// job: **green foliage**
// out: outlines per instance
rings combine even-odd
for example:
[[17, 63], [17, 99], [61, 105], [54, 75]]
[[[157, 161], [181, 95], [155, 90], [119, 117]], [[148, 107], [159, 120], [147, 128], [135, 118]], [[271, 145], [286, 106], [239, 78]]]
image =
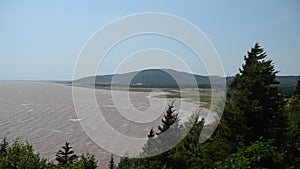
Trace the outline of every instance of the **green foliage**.
[[158, 131], [159, 132], [155, 133], [152, 127], [147, 137], [149, 138], [143, 148], [143, 152], [141, 154], [142, 157], [155, 155], [161, 152], [164, 152], [171, 148], [171, 146], [176, 145], [176, 141], [179, 141], [180, 135], [180, 127], [178, 123], [178, 114], [174, 112], [176, 111], [173, 105], [173, 101], [169, 106], [168, 104], [168, 108], [166, 111], [162, 120], [162, 125], [158, 127]]
[[292, 168], [300, 168], [300, 98], [298, 97], [296, 97], [292, 99], [287, 106], [286, 110], [288, 113], [289, 121], [288, 119], [289, 124], [288, 131], [288, 139], [286, 140], [287, 152], [287, 161], [291, 169]]
[[154, 131], [152, 127], [148, 135], [148, 138], [153, 138], [155, 136], [155, 132]]
[[[16, 139], [10, 146], [5, 137], [0, 145], [1, 149], [0, 158], [0, 169], [64, 169], [96, 169], [97, 167], [97, 161], [93, 155], [85, 154], [87, 155], [83, 154], [80, 156], [80, 160], [76, 161], [77, 162], [68, 160], [63, 166], [61, 164], [57, 165], [51, 162], [49, 162], [45, 159], [40, 157], [39, 154], [35, 154], [33, 148], [30, 144], [26, 142], [24, 143]], [[73, 153], [68, 153], [69, 156]], [[68, 144], [69, 149], [70, 150], [71, 149]]]
[[120, 169], [131, 169], [132, 163], [133, 163], [133, 159], [131, 159], [128, 157], [125, 157], [121, 158], [121, 159], [119, 163], [117, 168]]
[[199, 115], [195, 113], [190, 118], [184, 125], [183, 129], [188, 131], [184, 131], [188, 133], [180, 143], [170, 150], [170, 158], [174, 165], [170, 168], [185, 168], [192, 167], [190, 168], [197, 167], [200, 163], [203, 150], [199, 143], [199, 135], [202, 129], [204, 124], [203, 120], [199, 121]]
[[168, 130], [178, 119], [178, 114], [175, 113], [175, 108], [174, 110], [173, 101], [169, 106], [168, 104], [168, 108], [165, 114], [164, 113], [164, 118], [162, 120], [162, 126], [160, 126], [158, 127], [159, 133], [157, 134], [160, 134]]
[[157, 133], [157, 137], [155, 138], [153, 138], [157, 145], [159, 152], [165, 152], [162, 156], [161, 158], [165, 160], [168, 160], [164, 158], [166, 158], [168, 153], [169, 153], [168, 150], [178, 143], [181, 139], [182, 138], [181, 131], [181, 127], [179, 124], [178, 114], [174, 112], [176, 111], [174, 110], [173, 103], [170, 105], [169, 105], [167, 110], [162, 121], [162, 125], [158, 127], [159, 132]]
[[143, 149], [143, 154], [142, 152], [141, 156], [150, 156], [158, 153], [159, 149], [158, 148], [158, 141], [156, 137], [155, 136], [154, 131], [152, 128], [149, 133], [147, 142], [142, 149]]
[[95, 155], [91, 155], [87, 153], [86, 155], [82, 154], [80, 157], [80, 159], [76, 164], [75, 162], [75, 166], [78, 166], [78, 168], [83, 169], [96, 169], [97, 167], [97, 161], [94, 156]]
[[29, 143], [23, 143], [17, 139], [18, 140], [15, 140], [11, 146], [8, 146], [8, 144], [4, 138], [3, 142], [6, 146], [6, 152], [0, 154], [0, 168], [3, 169], [29, 169], [33, 169], [50, 168], [51, 164], [47, 164], [46, 159], [41, 158], [40, 159], [39, 154], [35, 154], [32, 147]]
[[7, 148], [9, 144], [6, 139], [6, 138], [5, 136], [0, 144], [0, 155], [5, 156], [6, 156], [6, 155], [7, 151], [6, 153], [7, 149]]
[[97, 161], [93, 155], [89, 155], [88, 153], [86, 154], [82, 154], [76, 162], [72, 162], [68, 161], [64, 166], [59, 165], [55, 165], [55, 168], [58, 169], [96, 169], [97, 167]]
[[226, 168], [230, 168], [228, 169], [235, 168], [251, 169], [254, 168], [283, 168], [282, 163], [283, 165], [283, 154], [278, 152], [276, 148], [272, 146], [271, 141], [268, 141], [258, 140], [248, 146], [241, 146], [236, 153], [232, 154], [225, 161], [223, 165], [225, 169]]
[[111, 155], [111, 158], [109, 162], [109, 167], [107, 168], [111, 169], [114, 169], [115, 167], [114, 158], [113, 160], [113, 155]]
[[56, 160], [59, 164], [60, 166], [64, 166], [68, 164], [69, 163], [71, 164], [77, 161], [78, 157], [78, 156], [74, 154], [74, 151], [70, 150], [73, 148], [71, 147], [70, 147], [68, 142], [67, 141], [63, 147], [62, 145], [63, 150], [59, 150], [56, 155]]
[[[196, 115], [192, 116], [188, 122], [186, 122], [182, 130], [186, 130], [191, 129], [189, 133], [186, 136], [181, 142], [171, 149], [159, 155], [154, 156], [145, 158], [130, 158], [126, 157], [122, 158], [117, 168], [120, 169], [129, 169], [134, 168], [134, 169], [138, 168], [143, 169], [143, 168], [152, 169], [170, 168], [175, 169], [179, 169], [191, 167], [191, 166], [196, 167], [199, 165], [200, 157], [202, 149], [199, 146], [199, 134], [203, 126], [204, 121], [198, 121], [199, 116], [195, 114]], [[150, 148], [152, 143], [158, 144], [162, 142], [159, 137], [162, 134], [158, 134], [155, 138], [152, 134], [154, 129], [150, 130], [149, 139], [147, 143], [144, 148], [144, 153], [152, 150], [154, 150]], [[154, 148], [157, 148], [157, 146], [153, 145]]]
[[285, 139], [285, 133], [287, 117], [284, 111], [284, 100], [277, 87], [278, 83], [275, 78], [277, 71], [275, 71], [271, 60], [266, 60], [266, 54], [262, 48], [257, 44], [249, 51], [247, 56], [245, 56], [245, 63], [240, 70], [240, 74], [237, 74], [232, 82], [228, 100], [229, 100], [224, 113], [224, 123], [226, 123], [232, 131], [232, 136], [236, 134], [234, 142], [244, 142], [249, 145], [252, 142], [256, 141], [258, 138], [263, 137], [267, 139], [275, 139], [274, 144], [282, 146]]

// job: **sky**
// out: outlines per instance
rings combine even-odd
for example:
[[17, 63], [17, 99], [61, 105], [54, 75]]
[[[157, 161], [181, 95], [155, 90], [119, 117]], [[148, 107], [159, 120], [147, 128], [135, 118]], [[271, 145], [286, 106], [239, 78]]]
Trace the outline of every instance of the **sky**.
[[[296, 0], [256, 0], [248, 1], [230, 0], [226, 1], [212, 0], [203, 1], [195, 0], [186, 1], [172, 0], [115, 0], [107, 1], [51, 0], [40, 1], [36, 0], [0, 0], [0, 80], [70, 80], [73, 76], [74, 67], [81, 50], [92, 35], [104, 26], [121, 17], [146, 12], [154, 12], [170, 14], [184, 19], [191, 23], [203, 32], [213, 45], [219, 56], [226, 75], [231, 76], [236, 74], [243, 63], [244, 54], [258, 41], [266, 51], [269, 59], [273, 60], [276, 70], [280, 70], [279, 75], [300, 75], [300, 43], [299, 39], [300, 31], [300, 1]], [[167, 57], [161, 60], [157, 57], [140, 50], [146, 48], [158, 48], [162, 50], [154, 50], [152, 54], [171, 56], [170, 50], [186, 62], [195, 67], [199, 64], [198, 68], [193, 69], [194, 73], [206, 75], [205, 63], [197, 63], [190, 59], [193, 54], [180, 43], [164, 37], [155, 35], [146, 35], [142, 37], [133, 37], [115, 47], [98, 68], [97, 73], [102, 74], [114, 73], [118, 64], [130, 54], [139, 61], [138, 57], [148, 57], [149, 61], [156, 60], [158, 65], [167, 61]], [[122, 47], [126, 46], [127, 52], [122, 52]], [[139, 55], [134, 55], [135, 50], [139, 51]], [[145, 61], [149, 66], [151, 62]]]

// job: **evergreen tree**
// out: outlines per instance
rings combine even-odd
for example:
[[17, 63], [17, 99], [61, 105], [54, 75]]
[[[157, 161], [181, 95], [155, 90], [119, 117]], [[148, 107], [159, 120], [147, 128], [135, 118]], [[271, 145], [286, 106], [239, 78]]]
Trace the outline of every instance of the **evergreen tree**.
[[147, 142], [143, 147], [143, 152], [141, 154], [142, 157], [147, 156], [151, 156], [157, 154], [158, 150], [158, 144], [155, 131], [154, 131], [152, 127], [148, 135], [148, 139]]
[[59, 150], [56, 155], [56, 160], [59, 164], [60, 166], [64, 166], [69, 163], [71, 163], [71, 164], [77, 161], [78, 157], [75, 153], [74, 155], [74, 151], [70, 150], [73, 148], [71, 147], [70, 147], [68, 142], [67, 141], [63, 147], [62, 145], [63, 150]]
[[[75, 163], [74, 162], [74, 166], [80, 167], [78, 168], [82, 169], [96, 169], [97, 167], [97, 161], [94, 156], [95, 155], [85, 154], [87, 155], [82, 154], [79, 161]], [[76, 167], [72, 167], [74, 168]]]
[[40, 157], [39, 154], [34, 153], [33, 147], [27, 142], [23, 143], [17, 139], [12, 143], [14, 144], [9, 145], [5, 138], [1, 144], [4, 145], [2, 150], [6, 149], [0, 153], [0, 169], [59, 169], [63, 168], [68, 169], [96, 169], [97, 167], [97, 159], [96, 161], [93, 155], [86, 154], [86, 155], [82, 154], [79, 161], [71, 163], [69, 160], [64, 166], [63, 166], [59, 164], [57, 165], [52, 162], [50, 162], [45, 159]]
[[300, 168], [300, 98], [296, 96], [297, 97], [292, 98], [287, 106], [287, 108], [286, 110], [288, 114], [289, 119], [288, 120], [289, 124], [288, 129], [288, 138], [286, 141], [287, 152], [285, 153], [287, 154], [286, 158], [290, 168]]
[[162, 126], [158, 126], [158, 128], [159, 132], [154, 132], [153, 128], [152, 127], [148, 135], [148, 139], [146, 144], [145, 144], [143, 148], [143, 152], [141, 154], [142, 158], [144, 156], [152, 156], [157, 154], [160, 152], [164, 152], [168, 150], [173, 144], [174, 146], [173, 142], [178, 140], [179, 133], [178, 118], [178, 114], [174, 112], [176, 111], [173, 106], [174, 102], [172, 102], [168, 107], [163, 117], [162, 122]]
[[160, 154], [160, 159], [163, 161], [169, 161], [165, 158], [167, 158], [169, 151], [167, 151], [173, 147], [171, 146], [174, 146], [179, 143], [182, 138], [181, 129], [179, 122], [178, 114], [176, 112], [176, 108], [175, 110], [173, 105], [174, 103], [173, 101], [168, 107], [166, 111], [162, 120], [162, 125], [157, 127], [159, 128], [158, 129], [157, 138], [152, 139], [155, 140], [158, 148], [159, 153], [166, 152], [162, 154]]
[[182, 141], [173, 148], [171, 149], [169, 155], [171, 160], [172, 166], [170, 167], [174, 169], [191, 168], [199, 168], [199, 164], [201, 164], [202, 151], [202, 147], [200, 143], [199, 142], [199, 136], [204, 125], [204, 120], [199, 120], [199, 115], [198, 113], [194, 113], [187, 122], [185, 122], [183, 129], [186, 130], [187, 134]]
[[296, 91], [297, 96], [300, 98], [300, 75], [299, 78], [297, 82]]
[[283, 153], [278, 152], [276, 147], [272, 146], [270, 141], [260, 140], [258, 140], [253, 143], [252, 143], [248, 146], [241, 146], [236, 153], [232, 154], [225, 160], [223, 165], [221, 166], [224, 168], [232, 169], [233, 168], [273, 168], [271, 169], [279, 168], [277, 169], [285, 168], [283, 165]]
[[120, 169], [128, 169], [132, 168], [133, 160], [133, 159], [126, 156], [127, 157], [122, 157], [117, 167], [115, 168]]
[[109, 162], [109, 169], [114, 169], [115, 167], [113, 156], [112, 154], [111, 157], [111, 158]]
[[272, 61], [266, 59], [266, 54], [259, 44], [256, 43], [244, 58], [245, 62], [240, 70], [240, 73], [236, 75], [231, 85], [231, 88], [228, 99], [229, 103], [225, 108], [223, 121], [227, 128], [231, 130], [228, 136], [228, 139], [234, 139], [235, 142], [242, 142], [249, 145], [250, 143], [255, 141], [261, 137], [268, 139], [275, 139], [274, 145], [282, 145], [285, 139], [285, 129], [287, 125], [286, 122], [287, 117], [284, 112], [284, 102], [283, 97], [280, 93], [277, 86], [280, 83], [275, 80], [277, 71], [275, 71]]
[[155, 132], [154, 131], [152, 127], [148, 135], [148, 138], [153, 138], [155, 136]]
[[173, 107], [174, 102], [172, 102], [169, 106], [168, 104], [168, 108], [165, 114], [164, 113], [164, 118], [162, 120], [162, 126], [160, 126], [158, 127], [159, 133], [157, 134], [160, 134], [168, 130], [178, 119], [178, 115], [179, 114], [175, 113], [174, 105]]
[[7, 149], [7, 148], [9, 144], [6, 139], [6, 138], [5, 136], [0, 144], [0, 155], [1, 155], [5, 156], [7, 152], [6, 153]]
[[8, 145], [6, 141], [4, 141], [6, 146], [5, 154], [0, 154], [0, 169], [45, 169], [53, 169], [55, 166], [50, 163], [47, 164], [47, 163], [46, 159], [40, 157], [39, 154], [34, 153], [33, 147], [28, 143], [23, 143], [17, 139], [11, 144], [13, 145]]

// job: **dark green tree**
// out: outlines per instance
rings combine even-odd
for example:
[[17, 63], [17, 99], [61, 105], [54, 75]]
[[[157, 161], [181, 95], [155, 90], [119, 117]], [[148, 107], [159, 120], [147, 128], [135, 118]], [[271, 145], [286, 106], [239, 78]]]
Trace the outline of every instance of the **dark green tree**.
[[163, 152], [167, 151], [170, 147], [171, 145], [175, 145], [171, 142], [176, 140], [179, 135], [178, 116], [179, 115], [175, 112], [174, 105], [173, 107], [174, 102], [170, 103], [172, 104], [169, 104], [167, 109], [161, 121], [162, 121], [162, 125], [158, 127], [158, 132], [154, 132], [153, 128], [152, 127], [148, 135], [148, 139], [146, 144], [145, 144], [143, 148], [143, 153], [142, 151], [141, 156], [151, 156], [155, 155], [159, 152]]
[[199, 142], [199, 136], [203, 127], [204, 123], [204, 119], [199, 121], [199, 114], [198, 112], [193, 114], [187, 122], [185, 122], [183, 129], [187, 133], [183, 140], [173, 148], [170, 151], [169, 155], [171, 162], [172, 163], [171, 168], [175, 169], [188, 168], [199, 168], [199, 165], [201, 161], [202, 152], [202, 148], [200, 143]]
[[1, 144], [2, 147], [0, 155], [0, 169], [55, 169], [59, 169], [63, 168], [68, 169], [96, 169], [97, 167], [97, 161], [93, 155], [86, 154], [82, 154], [79, 160], [75, 162], [73, 161], [74, 162], [69, 161], [63, 166], [59, 164], [57, 165], [53, 163], [48, 161], [45, 159], [40, 157], [39, 154], [34, 153], [33, 147], [27, 142], [22, 142], [18, 139], [17, 139], [10, 145], [6, 140], [6, 138], [4, 138]]
[[7, 141], [6, 137], [5, 136], [0, 144], [0, 153], [3, 157], [4, 156], [6, 155], [6, 151], [9, 144]]
[[290, 168], [300, 168], [300, 99], [297, 95], [296, 97], [292, 98], [288, 104], [286, 110], [288, 114], [288, 121], [289, 123], [287, 135], [288, 135], [288, 139], [286, 141], [287, 153], [286, 151], [287, 156], [286, 157], [288, 164]]
[[78, 157], [74, 152], [72, 149], [72, 147], [70, 147], [68, 142], [67, 141], [63, 147], [62, 145], [63, 150], [59, 150], [56, 154], [56, 160], [60, 166], [67, 166], [65, 165], [69, 163], [71, 164], [77, 161]]
[[113, 156], [112, 154], [109, 162], [109, 167], [107, 168], [111, 169], [115, 169], [116, 166], [115, 165]]
[[155, 136], [155, 132], [154, 131], [152, 127], [148, 135], [148, 138], [153, 138]]
[[[276, 153], [281, 154], [286, 138], [287, 116], [284, 110], [285, 102], [277, 86], [279, 84], [275, 79], [277, 71], [275, 71], [272, 61], [266, 59], [266, 54], [259, 44], [255, 44], [253, 48], [249, 51], [245, 57], [245, 62], [242, 66], [239, 73], [235, 76], [231, 82], [222, 119], [216, 131], [215, 135], [210, 138], [202, 147], [202, 168], [224, 168], [224, 159], [228, 159], [231, 155], [243, 150], [247, 151], [254, 147], [253, 143], [258, 140], [262, 140], [263, 144], [265, 139], [269, 144], [268, 140], [273, 140], [269, 145], [276, 149]], [[278, 160], [260, 160], [254, 167], [275, 166], [282, 167], [282, 161]], [[261, 158], [258, 154], [250, 153], [248, 158]]]
[[155, 138], [156, 134], [152, 127], [148, 135], [148, 139], [147, 142], [143, 147], [143, 152], [141, 154], [142, 157], [147, 156], [151, 156], [157, 154], [158, 150], [158, 142], [156, 136]]
[[285, 131], [287, 124], [287, 117], [284, 111], [284, 107], [285, 103], [283, 97], [279, 91], [277, 85], [280, 83], [275, 79], [277, 72], [274, 68], [272, 61], [266, 59], [266, 54], [259, 44], [257, 42], [244, 58], [245, 62], [240, 70], [240, 73], [234, 77], [229, 94], [228, 101], [229, 102], [225, 108], [223, 122], [230, 131], [229, 135], [227, 135], [229, 140], [232, 140], [237, 143], [240, 142], [244, 143], [248, 145], [261, 137], [268, 139], [275, 139], [274, 144], [278, 146], [282, 146], [285, 140]]
[[297, 82], [296, 91], [297, 96], [300, 98], [300, 75], [299, 78]]
[[132, 168], [133, 163], [133, 159], [132, 159], [128, 157], [122, 157], [117, 167], [115, 168], [120, 169], [128, 169]]
[[[87, 153], [86, 155], [83, 154], [80, 156], [80, 160], [77, 162], [76, 162], [74, 166], [77, 166], [78, 168], [83, 169], [96, 169], [97, 167], [97, 161], [94, 156], [95, 155], [91, 155]], [[72, 167], [74, 168], [76, 167]]]
[[272, 146], [272, 144], [270, 141], [258, 140], [248, 146], [242, 146], [238, 149], [237, 153], [231, 154], [225, 161], [223, 165], [223, 168], [229, 168], [227, 169], [238, 168], [284, 168], [283, 163], [283, 153], [278, 152], [276, 147]]
[[46, 159], [40, 158], [39, 154], [34, 153], [34, 151], [32, 147], [29, 143], [24, 143], [18, 140], [18, 139], [14, 141], [12, 145], [8, 145], [6, 141], [6, 150], [5, 154], [0, 153], [0, 168], [3, 169], [39, 169], [43, 168], [48, 169], [53, 168], [56, 166], [50, 163], [47, 163]]
[[175, 108], [174, 107], [174, 102], [172, 102], [168, 107], [166, 111], [162, 120], [162, 125], [157, 127], [159, 131], [157, 134], [157, 138], [155, 138], [156, 142], [157, 140], [158, 150], [161, 153], [159, 158], [163, 161], [169, 161], [169, 159], [167, 159], [168, 155], [171, 152], [167, 150], [169, 150], [175, 145], [179, 143], [179, 142], [182, 138], [181, 127], [179, 124], [179, 120], [178, 115]]
[[159, 133], [157, 134], [160, 134], [168, 130], [178, 119], [178, 115], [179, 114], [175, 113], [174, 105], [173, 107], [174, 102], [172, 102], [169, 106], [168, 104], [168, 108], [162, 120], [162, 126], [160, 126], [158, 127]]

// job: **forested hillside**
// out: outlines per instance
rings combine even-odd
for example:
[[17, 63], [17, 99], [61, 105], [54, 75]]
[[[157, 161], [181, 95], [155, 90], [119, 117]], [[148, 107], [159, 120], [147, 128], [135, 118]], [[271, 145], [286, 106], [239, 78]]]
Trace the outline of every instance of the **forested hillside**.
[[[145, 88], [176, 88], [180, 87], [189, 88], [196, 88], [194, 87], [203, 88], [211, 88], [210, 78], [215, 78], [217, 83], [219, 78], [222, 83], [222, 77], [214, 76], [205, 76], [183, 72], [167, 69], [149, 69], [138, 72], [133, 72], [122, 74], [106, 75], [102, 75], [87, 77], [73, 81], [73, 85], [95, 85], [99, 87], [110, 87], [111, 85], [118, 86], [125, 86]], [[297, 79], [298, 81], [298, 76], [276, 76], [276, 80], [281, 83], [277, 86], [287, 95], [292, 95], [295, 90]], [[230, 76], [226, 78], [229, 85], [234, 77]], [[218, 87], [218, 84], [215, 85]]]

